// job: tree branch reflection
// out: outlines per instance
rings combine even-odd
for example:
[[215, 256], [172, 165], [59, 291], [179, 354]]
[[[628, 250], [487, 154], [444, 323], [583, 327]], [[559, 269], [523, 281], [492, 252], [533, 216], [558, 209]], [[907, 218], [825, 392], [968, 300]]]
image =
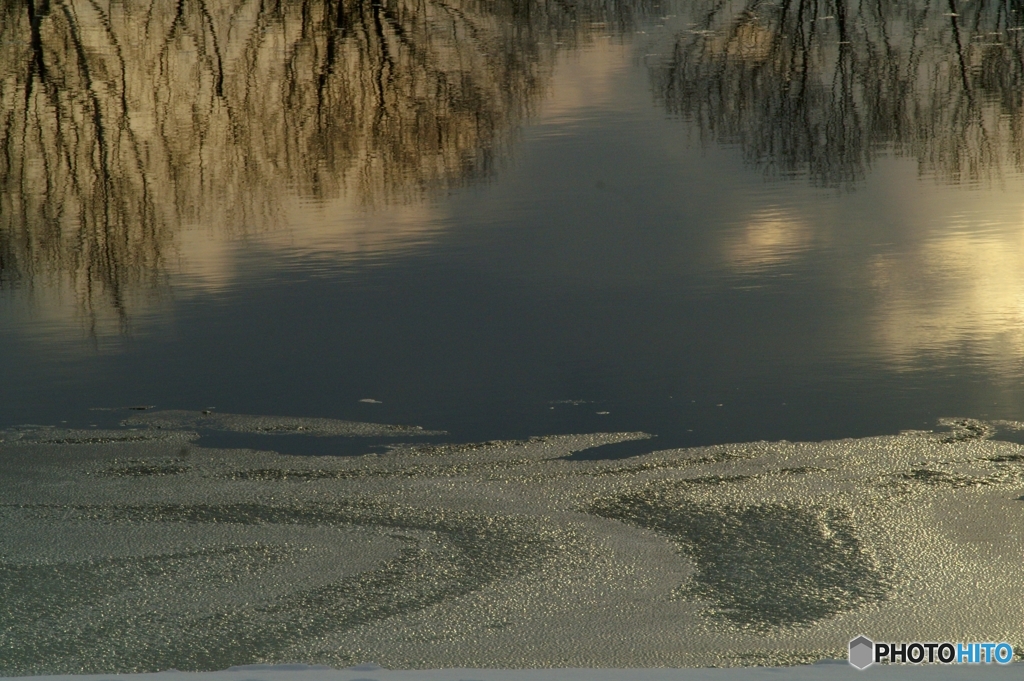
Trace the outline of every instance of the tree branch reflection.
[[861, 180], [878, 154], [891, 152], [918, 159], [920, 172], [954, 184], [996, 180], [1005, 169], [1024, 170], [1021, 123], [1024, 57], [1024, 2], [986, 0], [897, 3], [839, 0], [726, 0], [697, 4], [690, 29], [677, 33], [666, 60], [651, 69], [658, 94], [669, 111], [696, 123], [704, 140], [739, 145], [747, 161], [774, 176], [805, 174], [818, 186], [846, 186]]
[[506, 154], [515, 129], [543, 91], [556, 49], [585, 41], [591, 21], [627, 27], [643, 1], [457, 0], [178, 0], [174, 3], [132, 0], [4, 0], [0, 12], [0, 287], [58, 286], [72, 288], [87, 318], [107, 305], [127, 324], [129, 291], [154, 290], [164, 278], [177, 231], [190, 224], [216, 225], [218, 229], [252, 231], [280, 225], [283, 196], [295, 194], [320, 201], [345, 195], [365, 207], [410, 201], [492, 174]]

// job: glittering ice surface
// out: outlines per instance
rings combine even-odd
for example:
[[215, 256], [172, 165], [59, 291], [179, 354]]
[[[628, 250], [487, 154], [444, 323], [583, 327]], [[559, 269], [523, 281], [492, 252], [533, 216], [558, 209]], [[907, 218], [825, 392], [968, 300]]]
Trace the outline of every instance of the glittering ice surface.
[[[363, 664], [341, 669], [299, 664], [238, 666], [217, 672], [194, 673], [171, 671], [152, 674], [133, 674], [118, 677], [120, 681], [845, 681], [864, 680], [864, 675], [844, 662], [828, 661], [823, 664], [788, 667], [713, 669], [584, 669], [578, 668], [511, 670], [471, 668], [431, 670], [388, 670], [373, 664]], [[869, 678], [878, 681], [1005, 681], [1020, 679], [1021, 664], [1003, 666], [980, 667], [976, 666], [922, 667], [893, 666], [871, 667]], [[43, 676], [29, 677], [36, 681], [111, 681], [109, 676], [82, 675], [78, 676]]]
[[846, 658], [845, 643], [860, 633], [877, 640], [1006, 640], [1022, 651], [1024, 446], [990, 439], [998, 425], [963, 419], [946, 421], [942, 431], [816, 443], [762, 442], [656, 452], [623, 460], [568, 460], [572, 452], [647, 436], [642, 433], [559, 435], [519, 441], [442, 445], [397, 444], [383, 454], [354, 457], [298, 457], [258, 451], [198, 448], [195, 433], [171, 427], [181, 415], [156, 413], [124, 430], [90, 431], [26, 428], [0, 433], [0, 675], [216, 670], [244, 664], [298, 662], [345, 667], [371, 659], [389, 669], [488, 668], [610, 668], [787, 665]]
[[405, 436], [445, 434], [441, 431], [427, 431], [420, 427], [347, 421], [327, 418], [274, 417], [219, 413], [211, 411], [162, 410], [153, 412], [138, 414], [123, 421], [124, 426], [141, 426], [153, 429], [193, 429], [200, 428], [231, 432], [265, 434], [298, 434], [310, 436]]

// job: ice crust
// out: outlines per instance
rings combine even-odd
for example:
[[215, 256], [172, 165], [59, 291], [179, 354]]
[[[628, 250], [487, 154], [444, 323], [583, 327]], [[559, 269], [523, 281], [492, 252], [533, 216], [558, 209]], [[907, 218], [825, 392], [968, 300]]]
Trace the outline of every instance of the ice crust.
[[[359, 665], [346, 669], [335, 669], [297, 664], [240, 666], [217, 672], [191, 673], [172, 671], [158, 673], [121, 675], [116, 677], [119, 681], [852, 681], [869, 679], [873, 681], [998, 681], [1021, 679], [1022, 664], [985, 667], [972, 666], [926, 667], [900, 666], [872, 667], [863, 672], [855, 670], [844, 661], [829, 661], [829, 663], [791, 667], [712, 669], [582, 669], [578, 668], [509, 670], [491, 669], [389, 670], [372, 665]], [[27, 676], [34, 681], [111, 681], [111, 675]]]
[[[947, 430], [815, 443], [761, 442], [662, 451], [615, 461], [567, 460], [574, 451], [648, 436], [642, 433], [602, 433], [471, 444], [396, 446], [386, 453], [354, 457], [294, 457], [267, 452], [200, 448], [188, 430], [20, 430], [0, 433], [0, 675], [208, 671], [253, 663], [308, 662], [339, 668], [373, 659], [387, 668], [443, 671], [261, 670], [220, 672], [206, 680], [275, 681], [297, 672], [303, 681], [369, 679], [667, 679], [854, 678], [846, 664], [780, 670], [752, 668], [846, 658], [845, 643], [859, 634], [886, 641], [1008, 641], [1023, 651], [1024, 562], [1019, 558], [1024, 532], [1024, 446], [989, 439], [997, 426], [967, 419], [946, 421]], [[877, 678], [1002, 678], [1008, 669], [967, 666], [869, 669]], [[501, 672], [492, 668], [559, 668], [555, 671]], [[747, 669], [679, 671], [707, 666], [743, 666]]]
[[211, 411], [160, 410], [135, 415], [122, 421], [124, 426], [157, 429], [203, 429], [241, 433], [275, 435], [287, 434], [322, 437], [338, 436], [357, 437], [377, 437], [443, 435], [445, 431], [430, 431], [418, 426], [409, 426], [349, 421], [325, 418], [262, 416], [223, 413]]

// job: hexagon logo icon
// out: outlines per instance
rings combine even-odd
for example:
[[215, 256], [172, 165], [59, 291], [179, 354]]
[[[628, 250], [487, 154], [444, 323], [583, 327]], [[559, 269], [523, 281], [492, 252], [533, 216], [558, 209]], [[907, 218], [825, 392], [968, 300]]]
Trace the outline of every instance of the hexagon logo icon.
[[873, 657], [873, 651], [874, 645], [873, 641], [862, 635], [860, 635], [849, 642], [849, 664], [859, 670], [864, 670], [874, 662]]

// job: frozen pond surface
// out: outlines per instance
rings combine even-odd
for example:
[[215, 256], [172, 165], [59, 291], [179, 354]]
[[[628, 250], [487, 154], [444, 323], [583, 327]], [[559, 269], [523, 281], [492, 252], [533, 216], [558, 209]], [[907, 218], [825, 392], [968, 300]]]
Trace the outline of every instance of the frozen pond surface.
[[[126, 681], [782, 681], [849, 681], [865, 677], [845, 663], [783, 668], [710, 669], [598, 669], [519, 670], [465, 669], [398, 671], [382, 669], [372, 663], [339, 670], [293, 665], [264, 666], [260, 665], [241, 666], [224, 671], [193, 674], [178, 672], [163, 672], [158, 675], [128, 675], [120, 677]], [[882, 681], [916, 681], [920, 679], [935, 679], [939, 681], [961, 681], [1018, 679], [1020, 668], [1011, 666], [999, 668], [874, 668], [870, 678]], [[42, 676], [34, 678], [40, 681], [105, 681], [110, 676]]]
[[[373, 660], [388, 668], [675, 667], [797, 664], [845, 657], [845, 642], [862, 631], [880, 640], [1005, 640], [1021, 646], [1024, 446], [985, 439], [1000, 425], [959, 419], [940, 431], [817, 443], [762, 442], [663, 451], [616, 460], [570, 460], [575, 451], [648, 436], [642, 433], [568, 435], [457, 445], [396, 444], [383, 454], [345, 457], [298, 457], [251, 450], [215, 450], [194, 446], [196, 434], [166, 428], [110, 430], [22, 429], [3, 433], [0, 487], [0, 647], [5, 674], [222, 669], [240, 663], [300, 661], [342, 667]], [[151, 419], [161, 423], [198, 417], [179, 412]], [[257, 427], [273, 426], [275, 418], [249, 419]]]
[[303, 661], [343, 667], [371, 659], [391, 668], [781, 665], [839, 657], [854, 634], [899, 640], [1007, 640], [1024, 650], [1021, 637], [1024, 374], [1024, 22], [1014, 2], [923, 0], [919, 3], [473, 0], [183, 0], [177, 2], [30, 0], [0, 6], [0, 674], [222, 669], [242, 663]]

